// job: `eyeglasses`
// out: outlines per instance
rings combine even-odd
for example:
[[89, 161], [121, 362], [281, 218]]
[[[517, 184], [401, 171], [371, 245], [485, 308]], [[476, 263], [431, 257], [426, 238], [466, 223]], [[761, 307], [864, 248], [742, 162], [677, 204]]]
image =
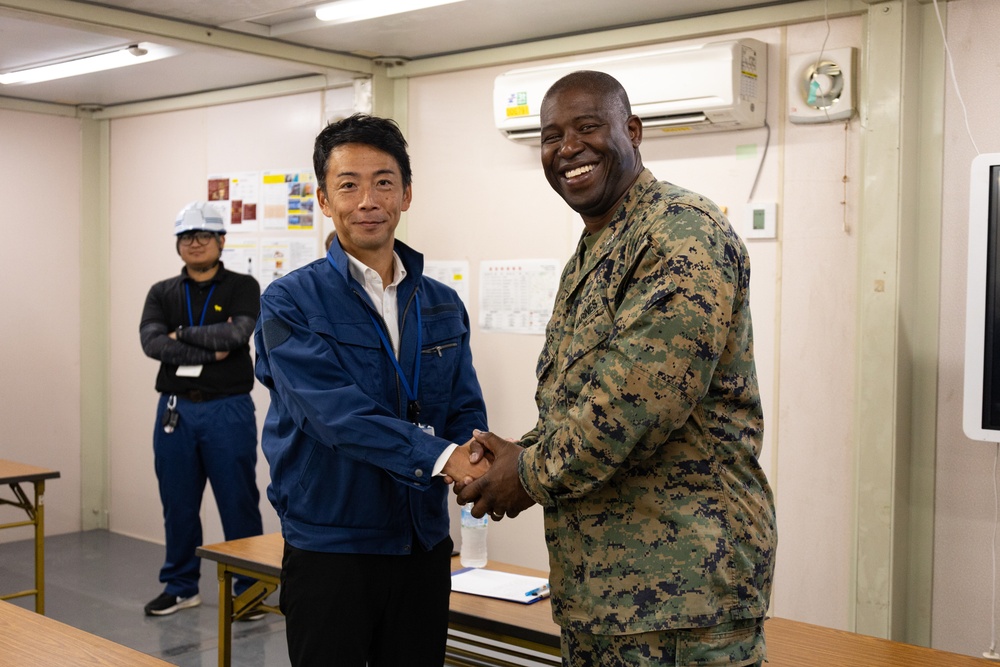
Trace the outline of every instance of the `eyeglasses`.
[[193, 231], [180, 234], [178, 238], [179, 245], [188, 246], [197, 241], [197, 245], [204, 245], [218, 236], [215, 232], [203, 231]]

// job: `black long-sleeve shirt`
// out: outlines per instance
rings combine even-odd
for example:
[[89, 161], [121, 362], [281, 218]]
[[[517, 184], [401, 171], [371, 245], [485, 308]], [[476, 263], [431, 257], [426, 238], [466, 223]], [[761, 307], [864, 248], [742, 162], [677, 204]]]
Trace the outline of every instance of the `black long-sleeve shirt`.
[[[140, 324], [141, 345], [146, 355], [161, 362], [155, 389], [161, 393], [185, 393], [193, 390], [222, 395], [247, 393], [253, 388], [254, 377], [248, 342], [260, 310], [260, 291], [258, 282], [251, 276], [227, 271], [220, 261], [219, 270], [211, 280], [201, 283], [192, 281], [185, 267], [178, 276], [153, 284], [147, 296]], [[204, 366], [198, 377], [177, 376], [178, 366]], [[217, 351], [225, 351], [229, 353], [224, 359], [216, 361]], [[170, 332], [177, 332], [177, 341], [169, 337]]]

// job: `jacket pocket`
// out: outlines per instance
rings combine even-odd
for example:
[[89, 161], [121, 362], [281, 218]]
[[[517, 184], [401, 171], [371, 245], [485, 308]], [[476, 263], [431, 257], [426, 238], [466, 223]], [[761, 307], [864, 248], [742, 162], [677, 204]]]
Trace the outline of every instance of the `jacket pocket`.
[[422, 334], [420, 392], [423, 401], [429, 404], [440, 401], [446, 401], [450, 396], [455, 374], [460, 367], [465, 349], [464, 345], [468, 330], [463, 320], [462, 312], [457, 308], [447, 309], [440, 307], [423, 313], [423, 330]]
[[384, 360], [385, 354], [381, 341], [370, 320], [365, 322], [351, 321], [333, 322], [323, 317], [314, 317], [309, 320], [309, 327], [324, 339], [330, 346], [346, 376], [369, 396], [380, 397], [386, 393], [387, 383], [392, 379], [385, 375], [386, 364]]
[[606, 288], [599, 282], [589, 284], [580, 297], [576, 311], [576, 322], [562, 362], [562, 370], [566, 371], [578, 361], [593, 350], [607, 341], [613, 328], [613, 316], [608, 307], [608, 302], [605, 296]]
[[310, 525], [358, 529], [384, 530], [397, 523], [405, 508], [399, 500], [400, 488], [385, 473], [374, 466], [360, 464], [329, 448], [309, 443], [310, 451], [306, 461], [299, 471], [298, 490], [287, 511], [295, 521]]

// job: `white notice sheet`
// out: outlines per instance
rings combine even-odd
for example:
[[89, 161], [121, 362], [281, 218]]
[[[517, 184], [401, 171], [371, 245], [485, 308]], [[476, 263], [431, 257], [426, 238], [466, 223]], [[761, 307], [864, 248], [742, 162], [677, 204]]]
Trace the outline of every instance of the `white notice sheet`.
[[525, 334], [543, 334], [550, 318], [559, 283], [561, 263], [554, 259], [524, 259], [520, 260], [488, 261], [481, 262], [480, 275], [479, 326], [483, 331]]

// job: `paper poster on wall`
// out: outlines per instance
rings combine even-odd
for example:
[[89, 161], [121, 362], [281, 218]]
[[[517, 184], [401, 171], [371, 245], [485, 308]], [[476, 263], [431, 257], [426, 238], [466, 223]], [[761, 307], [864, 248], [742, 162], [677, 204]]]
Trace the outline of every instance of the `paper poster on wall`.
[[479, 325], [483, 331], [524, 334], [543, 334], [550, 317], [559, 282], [561, 263], [554, 259], [523, 259], [502, 261], [483, 261], [480, 266]]
[[268, 172], [261, 174], [262, 227], [268, 230], [310, 230], [314, 229], [315, 183], [312, 171]]
[[221, 259], [227, 270], [250, 275], [259, 280], [259, 244], [257, 239], [253, 237], [238, 236], [231, 236], [227, 234], [225, 244], [221, 255]]
[[254, 232], [258, 230], [257, 210], [260, 188], [260, 172], [241, 172], [229, 174], [216, 174], [208, 177], [208, 200], [226, 208], [227, 214], [224, 220], [227, 232]]
[[457, 292], [468, 310], [470, 306], [469, 297], [470, 290], [469, 285], [469, 262], [465, 260], [439, 260], [435, 261], [425, 261], [424, 268], [424, 275], [439, 281], [452, 288]]
[[317, 259], [320, 255], [317, 240], [314, 236], [297, 238], [281, 237], [263, 238], [260, 242], [260, 275], [258, 279], [263, 289], [274, 280]]

